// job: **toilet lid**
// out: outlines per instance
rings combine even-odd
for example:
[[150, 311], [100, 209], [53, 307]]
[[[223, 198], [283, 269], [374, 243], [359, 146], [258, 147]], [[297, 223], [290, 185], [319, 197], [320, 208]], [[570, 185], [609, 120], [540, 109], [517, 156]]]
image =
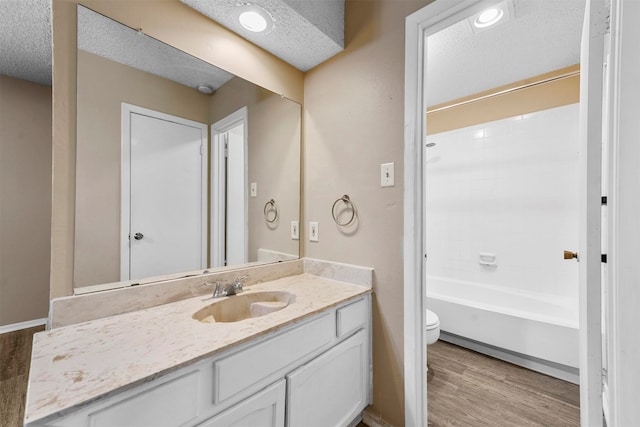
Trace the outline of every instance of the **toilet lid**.
[[427, 309], [426, 310], [426, 327], [427, 329], [431, 329], [439, 326], [439, 319], [437, 315], [433, 312]]

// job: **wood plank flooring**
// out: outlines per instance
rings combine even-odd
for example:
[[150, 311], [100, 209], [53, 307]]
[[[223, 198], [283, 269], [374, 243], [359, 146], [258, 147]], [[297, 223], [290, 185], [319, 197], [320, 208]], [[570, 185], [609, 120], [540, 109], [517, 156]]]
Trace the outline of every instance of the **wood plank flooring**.
[[429, 425], [434, 427], [457, 426], [527, 427], [531, 426], [558, 427], [579, 426], [579, 386], [554, 378], [447, 343], [439, 341], [428, 348], [428, 361], [429, 369], [427, 373], [428, 407]]
[[[440, 341], [428, 348], [429, 369], [428, 374], [428, 398], [429, 426], [436, 427], [502, 427], [527, 427], [531, 426], [558, 427], [579, 426], [579, 390], [578, 386], [507, 363], [454, 345]], [[0, 335], [0, 427], [21, 427], [24, 414], [33, 333], [44, 330], [43, 326]]]
[[34, 333], [44, 330], [44, 325], [26, 329], [0, 335], [0, 427], [13, 427], [22, 426], [24, 414], [32, 345], [32, 338]]

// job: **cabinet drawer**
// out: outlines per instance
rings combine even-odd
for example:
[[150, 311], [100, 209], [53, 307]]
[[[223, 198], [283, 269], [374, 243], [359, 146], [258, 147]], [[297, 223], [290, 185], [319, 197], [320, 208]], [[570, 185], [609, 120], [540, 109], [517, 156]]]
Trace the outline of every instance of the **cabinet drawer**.
[[336, 325], [336, 337], [342, 337], [364, 327], [368, 321], [368, 315], [366, 299], [363, 299], [358, 301], [337, 310], [336, 314], [337, 318]]
[[265, 341], [227, 357], [214, 362], [214, 403], [218, 404], [250, 387], [267, 379], [274, 374], [319, 349], [331, 344], [335, 338], [334, 332], [335, 324], [332, 314], [327, 314], [319, 318]]

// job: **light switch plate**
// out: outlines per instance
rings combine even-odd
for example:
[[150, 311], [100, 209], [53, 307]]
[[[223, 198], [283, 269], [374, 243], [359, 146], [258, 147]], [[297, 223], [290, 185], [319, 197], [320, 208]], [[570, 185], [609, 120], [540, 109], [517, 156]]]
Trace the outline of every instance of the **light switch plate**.
[[310, 222], [309, 225], [309, 240], [312, 242], [318, 242], [319, 240], [319, 229], [318, 222]]
[[381, 187], [391, 187], [395, 186], [394, 179], [394, 163], [389, 163], [381, 164], [381, 184], [380, 182]]
[[257, 197], [257, 184], [256, 182], [252, 182], [250, 185], [250, 197]]
[[299, 238], [299, 225], [298, 221], [291, 221], [291, 239], [296, 240], [300, 239]]

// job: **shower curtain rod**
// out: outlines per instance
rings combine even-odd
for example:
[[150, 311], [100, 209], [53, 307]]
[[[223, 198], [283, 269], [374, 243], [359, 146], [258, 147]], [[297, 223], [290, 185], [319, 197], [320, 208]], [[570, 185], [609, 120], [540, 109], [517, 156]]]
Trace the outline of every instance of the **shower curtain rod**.
[[576, 70], [544, 79], [534, 82], [524, 84], [485, 95], [447, 105], [433, 109], [427, 109], [427, 114], [446, 110], [475, 102], [510, 93], [544, 84], [580, 75], [580, 71]]

